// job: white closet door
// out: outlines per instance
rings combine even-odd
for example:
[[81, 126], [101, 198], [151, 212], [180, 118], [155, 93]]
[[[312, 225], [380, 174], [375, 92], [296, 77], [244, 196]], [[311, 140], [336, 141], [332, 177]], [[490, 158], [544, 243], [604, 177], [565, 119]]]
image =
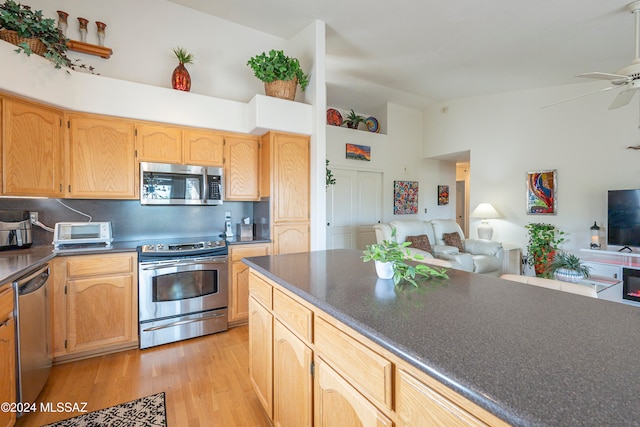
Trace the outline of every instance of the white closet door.
[[351, 249], [364, 249], [365, 244], [375, 243], [375, 234], [373, 230], [373, 225], [382, 219], [382, 173], [348, 170], [332, 169], [337, 184], [330, 186], [327, 190], [327, 249], [334, 249], [346, 248]]

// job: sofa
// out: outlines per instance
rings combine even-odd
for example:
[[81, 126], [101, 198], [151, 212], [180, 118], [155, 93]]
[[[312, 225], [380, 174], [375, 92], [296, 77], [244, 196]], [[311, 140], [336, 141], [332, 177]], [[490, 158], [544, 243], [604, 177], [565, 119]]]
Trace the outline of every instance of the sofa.
[[[393, 240], [392, 232], [395, 228], [395, 242], [402, 243], [409, 240], [413, 243], [407, 248], [412, 256], [416, 254], [425, 257], [425, 262], [429, 263], [430, 258], [445, 260], [450, 263], [452, 268], [487, 275], [500, 276], [502, 272], [504, 252], [501, 243], [489, 240], [477, 239], [465, 239], [462, 230], [454, 219], [434, 219], [429, 221], [417, 220], [395, 220], [388, 223], [375, 224], [374, 228], [377, 242], [380, 243], [385, 240]], [[428, 245], [424, 240], [428, 240]]]

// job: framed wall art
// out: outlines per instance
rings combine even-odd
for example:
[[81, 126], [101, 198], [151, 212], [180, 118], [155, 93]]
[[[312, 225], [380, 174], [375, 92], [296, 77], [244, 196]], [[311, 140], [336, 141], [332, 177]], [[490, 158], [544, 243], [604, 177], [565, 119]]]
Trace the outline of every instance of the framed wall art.
[[394, 181], [394, 215], [407, 214], [418, 214], [418, 194], [419, 186], [417, 181]]
[[437, 189], [438, 191], [438, 205], [445, 205], [449, 204], [449, 186], [447, 185], [438, 185]]
[[553, 215], [557, 213], [557, 185], [556, 170], [544, 170], [540, 171], [531, 171], [527, 172], [527, 182], [526, 207], [528, 215], [540, 215], [549, 214]]
[[371, 147], [369, 146], [359, 145], [348, 143], [346, 145], [346, 159], [354, 159], [358, 160], [371, 161], [371, 153], [370, 155]]

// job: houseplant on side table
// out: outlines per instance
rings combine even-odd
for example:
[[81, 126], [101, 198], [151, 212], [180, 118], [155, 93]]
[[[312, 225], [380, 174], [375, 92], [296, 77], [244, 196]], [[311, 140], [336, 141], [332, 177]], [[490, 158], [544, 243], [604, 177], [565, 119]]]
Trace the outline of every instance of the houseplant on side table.
[[549, 274], [553, 274], [553, 277], [558, 280], [576, 283], [579, 282], [585, 278], [590, 276], [590, 267], [587, 266], [575, 255], [560, 251], [557, 251], [553, 260], [549, 265], [548, 270]]
[[309, 84], [309, 75], [304, 73], [297, 58], [293, 58], [286, 56], [282, 50], [271, 50], [268, 55], [264, 52], [249, 59], [247, 65], [251, 67], [256, 77], [265, 83], [265, 95], [291, 100], [295, 98], [296, 89], [299, 84], [303, 92]]
[[[376, 271], [380, 279], [393, 279], [395, 286], [403, 282], [407, 282], [417, 287], [417, 280], [431, 278], [448, 278], [444, 269], [435, 269], [419, 262], [425, 258], [420, 255], [411, 255], [407, 248], [412, 242], [397, 243], [395, 240], [396, 231], [394, 227], [392, 230], [392, 240], [385, 240], [381, 243], [369, 244], [363, 252], [363, 261], [366, 262], [373, 260], [376, 264]], [[418, 261], [417, 265], [411, 265], [406, 263], [406, 261]]]
[[543, 223], [530, 223], [524, 226], [528, 231], [529, 236], [526, 259], [528, 264], [534, 267], [537, 277], [551, 277], [547, 267], [552, 261], [559, 246], [564, 240], [563, 236], [564, 232], [558, 229], [555, 225]]

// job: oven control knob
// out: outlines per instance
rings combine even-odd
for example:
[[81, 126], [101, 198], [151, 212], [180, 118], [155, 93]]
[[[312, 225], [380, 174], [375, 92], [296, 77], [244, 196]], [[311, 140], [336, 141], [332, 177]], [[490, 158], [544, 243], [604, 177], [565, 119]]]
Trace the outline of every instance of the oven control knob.
[[161, 250], [164, 249], [164, 245], [162, 244], [158, 244], [157, 246], [157, 250]]
[[209, 241], [207, 241], [206, 244], [207, 247], [211, 247], [213, 244], [213, 242]]
[[147, 245], [146, 248], [148, 251], [153, 251], [155, 249], [154, 246], [155, 245]]

